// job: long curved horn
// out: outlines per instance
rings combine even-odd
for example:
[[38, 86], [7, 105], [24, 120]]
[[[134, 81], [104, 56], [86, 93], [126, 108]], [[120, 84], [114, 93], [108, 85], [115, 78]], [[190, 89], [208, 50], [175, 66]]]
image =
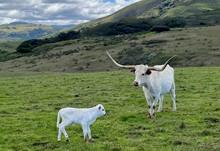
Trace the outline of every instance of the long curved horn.
[[174, 56], [167, 60], [163, 66], [161, 67], [150, 67], [147, 69], [151, 70], [158, 71], [163, 71], [166, 67], [169, 61], [175, 57], [177, 56], [175, 54]]
[[106, 52], [107, 54], [113, 62], [113, 63], [119, 67], [129, 69], [134, 69], [136, 67], [133, 65], [122, 65], [116, 62], [106, 50]]

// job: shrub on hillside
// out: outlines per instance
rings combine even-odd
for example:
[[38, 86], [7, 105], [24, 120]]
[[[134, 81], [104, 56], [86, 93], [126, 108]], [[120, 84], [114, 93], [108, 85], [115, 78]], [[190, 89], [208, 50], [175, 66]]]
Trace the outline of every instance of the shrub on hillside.
[[170, 28], [176, 28], [185, 27], [187, 25], [186, 21], [182, 18], [178, 18], [180, 19], [177, 18], [173, 19], [167, 19], [161, 22], [164, 22], [165, 26], [168, 26]]
[[36, 47], [37, 46], [39, 46], [45, 43], [43, 40], [37, 39], [30, 39], [32, 40], [28, 40], [21, 43], [17, 48], [17, 52], [24, 53], [28, 53], [32, 51], [32, 49]]
[[37, 47], [45, 44], [58, 42], [67, 40], [74, 39], [78, 38], [80, 36], [79, 32], [71, 31], [70, 31], [66, 33], [61, 33], [54, 37], [42, 39], [33, 39], [25, 41], [18, 46], [16, 50], [17, 52], [24, 53], [29, 53], [29, 52], [33, 51], [33, 49]]
[[85, 36], [106, 36], [117, 35], [130, 34], [139, 32], [148, 31], [152, 26], [151, 20], [149, 19], [144, 19], [130, 18], [126, 18], [117, 22], [113, 22], [102, 24], [98, 26], [91, 28], [87, 28], [82, 31], [82, 35]]
[[129, 65], [138, 64], [146, 64], [148, 61], [147, 56], [148, 56], [144, 51], [143, 47], [135, 47], [131, 48], [124, 48], [120, 53], [119, 51], [117, 59], [121, 61], [119, 62], [122, 64], [131, 64]]
[[168, 31], [171, 29], [169, 27], [165, 26], [155, 25], [157, 26], [154, 26], [148, 31], [153, 32], [159, 32]]

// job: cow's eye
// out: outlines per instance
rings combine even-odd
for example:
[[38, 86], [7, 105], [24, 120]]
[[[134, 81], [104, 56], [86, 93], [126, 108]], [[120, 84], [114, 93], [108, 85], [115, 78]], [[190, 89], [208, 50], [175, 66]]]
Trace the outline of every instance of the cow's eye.
[[101, 110], [104, 111], [104, 109]]
[[146, 75], [144, 74], [143, 72], [142, 76]]

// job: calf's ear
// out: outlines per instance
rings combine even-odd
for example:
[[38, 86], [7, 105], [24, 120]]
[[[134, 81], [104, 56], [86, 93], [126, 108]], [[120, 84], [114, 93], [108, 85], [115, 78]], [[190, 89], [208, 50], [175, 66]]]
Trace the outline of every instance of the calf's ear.
[[150, 75], [152, 73], [151, 70], [148, 69], [146, 72], [147, 75]]
[[101, 106], [99, 106], [99, 111], [101, 108]]

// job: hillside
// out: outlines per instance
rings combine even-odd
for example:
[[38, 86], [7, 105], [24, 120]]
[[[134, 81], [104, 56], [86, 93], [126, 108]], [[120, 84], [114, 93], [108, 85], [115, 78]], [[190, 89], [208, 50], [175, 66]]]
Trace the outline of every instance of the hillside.
[[[198, 21], [198, 16], [200, 21], [200, 22], [205, 21], [208, 23], [214, 21], [218, 22], [219, 20], [220, 2], [220, 0], [208, 0], [210, 1], [204, 0], [142, 0], [138, 2], [137, 2], [118, 11], [110, 15], [90, 22], [76, 26], [72, 29], [78, 30], [76, 29], [81, 29], [87, 27], [92, 27], [110, 22], [116, 22], [120, 20], [128, 17], [139, 18], [147, 19], [148, 18], [159, 19], [180, 18], [186, 18], [184, 19], [191, 18], [189, 19]], [[213, 18], [210, 18], [210, 13]]]
[[220, 0], [214, 0], [207, 2], [200, 0], [189, 0], [185, 1], [173, 0], [143, 0], [124, 8], [109, 16], [99, 19], [92, 21], [88, 23], [77, 26], [72, 29], [58, 33], [56, 35], [45, 38], [45, 39], [25, 41], [18, 46], [17, 51], [20, 52], [26, 53], [35, 51], [37, 47], [50, 43], [54, 43], [58, 42], [72, 39], [90, 37], [105, 36], [109, 36], [131, 34], [135, 34], [143, 32], [147, 32], [156, 31], [158, 32], [167, 31], [171, 28], [196, 27], [209, 26], [220, 25], [220, 14], [220, 8], [219, 4]]
[[62, 29], [50, 26], [43, 25], [31, 24], [23, 22], [14, 22], [9, 24], [0, 25], [0, 41], [5, 41], [20, 40], [24, 40], [38, 38], [51, 34], [52, 34]]
[[[118, 61], [123, 64], [131, 63], [136, 64], [142, 63], [152, 65], [165, 63], [163, 62], [172, 55], [177, 55], [176, 59], [172, 60], [171, 65], [175, 67], [200, 66], [220, 66], [219, 58], [220, 56], [220, 45], [219, 41], [220, 37], [219, 32], [220, 26], [208, 26], [210, 27], [178, 28], [170, 31], [159, 33], [142, 33], [135, 35], [107, 36], [109, 37], [90, 37], [53, 43], [37, 47], [33, 53], [24, 54], [16, 53], [8, 53], [6, 57], [12, 57], [12, 60], [2, 61], [6, 58], [0, 58], [0, 71], [45, 71], [68, 72], [85, 72], [98, 71], [117, 70], [117, 68], [106, 55], [105, 51], [107, 51]], [[7, 52], [0, 50], [1, 56]], [[20, 55], [15, 59], [15, 55], [16, 55]]]
[[124, 18], [131, 17], [136, 17], [141, 16], [144, 12], [149, 11], [153, 8], [157, 6], [162, 3], [162, 0], [152, 0], [154, 1], [148, 0], [142, 0], [142, 1], [135, 3], [124, 8], [108, 16], [91, 21], [87, 23], [81, 24], [77, 26], [74, 26], [73, 29], [78, 29], [88, 27], [93, 27], [102, 24], [110, 22], [116, 22]]

